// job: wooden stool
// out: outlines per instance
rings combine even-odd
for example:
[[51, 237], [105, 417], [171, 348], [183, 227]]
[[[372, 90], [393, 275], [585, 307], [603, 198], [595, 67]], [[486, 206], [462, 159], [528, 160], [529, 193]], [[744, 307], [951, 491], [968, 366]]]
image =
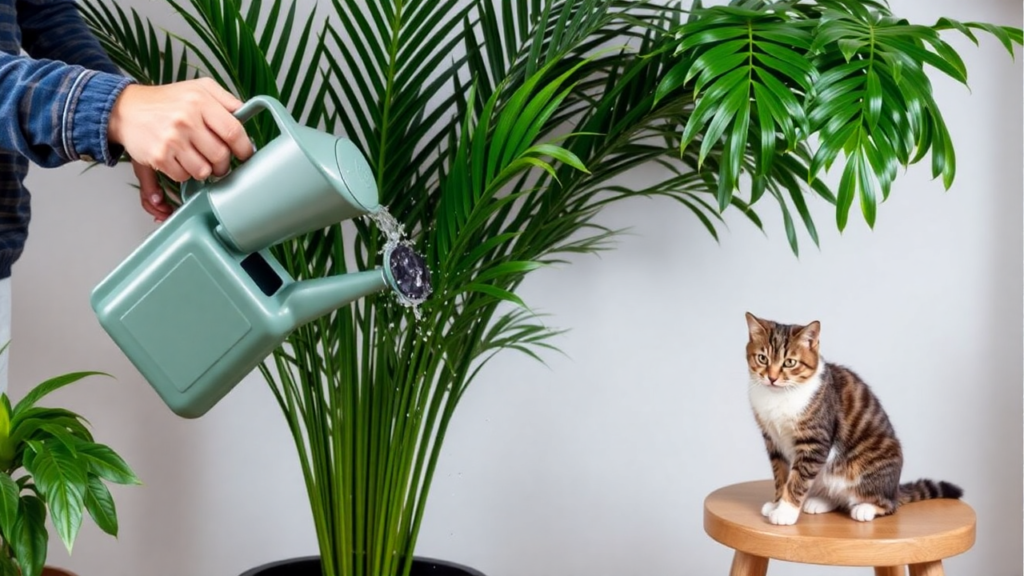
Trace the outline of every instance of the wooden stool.
[[942, 560], [967, 551], [975, 542], [976, 516], [971, 507], [959, 500], [941, 499], [913, 503], [900, 507], [895, 514], [878, 518], [870, 522], [858, 522], [839, 511], [815, 515], [802, 513], [794, 526], [772, 526], [760, 512], [764, 503], [772, 499], [775, 491], [771, 480], [736, 484], [716, 490], [706, 498], [704, 509], [704, 529], [713, 539], [735, 550], [730, 576], [766, 576], [769, 559], [822, 565], [875, 567], [875, 576], [905, 576], [909, 565], [910, 576], [944, 576]]

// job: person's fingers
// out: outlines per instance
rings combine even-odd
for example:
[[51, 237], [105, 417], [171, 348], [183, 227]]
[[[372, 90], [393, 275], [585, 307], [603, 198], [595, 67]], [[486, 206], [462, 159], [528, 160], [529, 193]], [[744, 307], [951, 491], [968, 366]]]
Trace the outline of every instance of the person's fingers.
[[157, 175], [153, 169], [136, 161], [132, 161], [132, 167], [140, 186], [140, 195], [145, 198], [154, 195], [160, 195], [161, 191]]
[[139, 182], [140, 201], [142, 208], [159, 222], [163, 221], [173, 213], [174, 208], [164, 200], [163, 193], [155, 170], [149, 167], [133, 161], [133, 170]]
[[242, 123], [224, 108], [210, 107], [204, 110], [204, 120], [206, 125], [230, 150], [231, 154], [243, 161], [249, 158], [253, 152], [252, 145], [248, 138]]
[[242, 102], [235, 96], [223, 88], [215, 81], [207, 77], [205, 77], [199, 80], [204, 89], [225, 108], [230, 112], [233, 112], [242, 106]]
[[211, 131], [198, 131], [193, 136], [192, 143], [197, 151], [212, 168], [212, 175], [220, 177], [225, 175], [230, 168], [231, 156], [231, 151], [225, 143], [217, 134]]
[[182, 168], [186, 172], [187, 176], [197, 180], [204, 180], [210, 177], [213, 172], [213, 168], [201, 153], [192, 147], [179, 151], [174, 158]]
[[185, 182], [190, 178], [190, 174], [186, 168], [180, 164], [175, 156], [165, 156], [155, 163], [153, 167], [166, 175], [167, 177], [176, 182]]
[[163, 222], [168, 218], [170, 214], [163, 211], [159, 209], [159, 208], [144, 200], [142, 203], [142, 207], [147, 213], [153, 217], [155, 222]]

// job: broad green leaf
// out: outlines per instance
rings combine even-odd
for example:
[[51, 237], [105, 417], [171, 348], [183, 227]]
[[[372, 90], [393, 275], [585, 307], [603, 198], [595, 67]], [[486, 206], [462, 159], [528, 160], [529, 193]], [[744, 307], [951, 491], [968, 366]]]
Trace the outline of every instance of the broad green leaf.
[[5, 554], [0, 554], [0, 576], [22, 576], [21, 570], [18, 566], [14, 558]]
[[875, 189], [875, 183], [870, 170], [870, 164], [865, 158], [863, 151], [858, 151], [856, 154], [861, 206], [862, 212], [869, 227], [873, 228], [876, 220], [877, 204]]
[[76, 372], [63, 375], [50, 379], [39, 384], [31, 390], [16, 404], [13, 412], [12, 419], [16, 419], [20, 413], [30, 408], [43, 397], [63, 387], [89, 376], [98, 375], [109, 376], [111, 375], [101, 372]]
[[16, 482], [6, 472], [0, 472], [0, 529], [5, 539], [9, 539], [13, 536], [19, 505], [19, 496], [21, 491]]
[[[703, 139], [698, 160], [698, 165], [702, 165], [705, 159], [724, 133], [733, 119], [745, 106], [749, 111], [749, 101], [750, 85], [749, 81], [741, 81], [735, 85], [722, 103], [717, 113], [708, 126]], [[735, 176], [735, 171], [729, 173]]]
[[81, 524], [87, 480], [87, 463], [77, 458], [59, 444], [42, 443], [34, 458], [25, 464], [26, 470], [31, 473], [39, 490], [45, 498], [51, 514], [51, 520], [70, 554], [76, 536]]
[[819, 146], [809, 166], [809, 178], [816, 177], [823, 169], [828, 170], [852, 134], [859, 129], [859, 123], [849, 123], [844, 127], [828, 137], [820, 141]]
[[839, 40], [837, 44], [846, 61], [849, 62], [867, 45], [867, 42], [857, 39], [844, 38]]
[[872, 172], [878, 179], [882, 192], [883, 200], [888, 198], [892, 183], [896, 176], [898, 162], [894, 151], [884, 135], [875, 133], [870, 140], [866, 141], [863, 147], [864, 152], [870, 164]]
[[48, 531], [45, 523], [46, 517], [46, 507], [42, 500], [32, 494], [20, 497], [18, 515], [15, 522], [14, 537], [9, 543], [12, 547], [18, 564], [22, 572], [22, 576], [40, 576], [47, 554]]
[[1013, 43], [1021, 44], [1021, 38], [1022, 32], [1020, 28], [993, 25], [988, 23], [984, 23], [968, 22], [965, 26], [986, 31], [993, 35], [1004, 47], [1011, 56], [1014, 54]]
[[[759, 114], [768, 118], [772, 125], [778, 125], [786, 144], [786, 148], [791, 148], [796, 145], [797, 135], [792, 119], [785, 109], [781, 101], [777, 99], [771, 91], [758, 82], [753, 82], [752, 87]], [[774, 141], [774, 133], [771, 137]]]
[[[752, 205], [756, 203], [764, 194], [767, 189], [768, 179], [767, 175], [757, 174], [752, 178], [751, 189], [751, 194], [749, 204]], [[734, 195], [733, 200], [734, 204], [738, 200]]]
[[763, 94], [760, 85], [755, 83], [753, 86], [760, 137], [760, 153], [757, 160], [756, 175], [765, 175], [769, 173], [776, 149], [775, 117], [770, 99]]
[[[11, 428], [11, 415], [9, 411], [9, 400], [0, 403], [0, 445], [7, 440], [10, 434]], [[6, 394], [4, 393], [2, 397], [6, 399]]]
[[118, 526], [115, 503], [108, 489], [99, 477], [90, 474], [88, 479], [87, 490], [85, 494], [85, 506], [97, 526], [106, 533], [116, 537], [118, 530]]
[[67, 430], [72, 434], [83, 439], [91, 440], [92, 436], [86, 427], [84, 419], [79, 415], [66, 409], [54, 408], [32, 407], [17, 414], [13, 420], [10, 438], [12, 443], [16, 445], [28, 438], [33, 438], [36, 432], [45, 424], [51, 424], [59, 426]]
[[866, 98], [864, 102], [865, 108], [865, 117], [867, 118], [869, 129], [874, 130], [877, 125], [882, 109], [883, 102], [882, 89], [878, 74], [873, 68], [869, 68], [866, 75]]
[[749, 76], [745, 70], [737, 69], [717, 81], [696, 101], [696, 105], [684, 127], [679, 150], [684, 151], [704, 126], [716, 113], [720, 112], [722, 103], [725, 98], [735, 86]]
[[[747, 146], [747, 140], [749, 131], [751, 110], [749, 97], [745, 96], [742, 100], [734, 122], [727, 137], [727, 145], [729, 149], [729, 164], [723, 163], [723, 167], [728, 169], [729, 173], [728, 178], [734, 182], [738, 181], [740, 175], [743, 159]], [[731, 194], [719, 196], [719, 210], [724, 211], [731, 203]]]
[[852, 155], [847, 158], [847, 162], [840, 181], [836, 209], [837, 226], [840, 232], [845, 229], [849, 216], [849, 212], [855, 198], [858, 183], [857, 179], [859, 171], [858, 164], [859, 155]]
[[844, 95], [820, 102], [812, 109], [808, 119], [811, 124], [826, 137], [852, 121], [860, 123], [865, 107], [864, 92], [860, 90], [854, 90]]
[[758, 68], [754, 69], [756, 75], [764, 85], [786, 109], [788, 113], [794, 120], [796, 124], [803, 132], [803, 137], [807, 136], [810, 130], [806, 114], [803, 106], [791, 90], [783, 84], [770, 73], [764, 71]]
[[886, 39], [886, 46], [889, 50], [896, 49], [920, 62], [928, 64], [961, 83], [966, 85], [967, 81], [965, 70], [961, 69], [962, 63], [952, 62], [948, 61], [943, 57], [920, 46], [911, 41], [893, 37]]

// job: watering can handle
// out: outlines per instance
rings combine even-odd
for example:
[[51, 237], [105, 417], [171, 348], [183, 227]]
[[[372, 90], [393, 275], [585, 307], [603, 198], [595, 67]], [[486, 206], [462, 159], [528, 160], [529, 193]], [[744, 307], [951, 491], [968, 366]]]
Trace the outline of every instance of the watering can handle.
[[290, 114], [284, 106], [277, 100], [268, 96], [260, 95], [251, 98], [234, 112], [235, 117], [244, 123], [251, 118], [261, 109], [270, 112], [281, 130], [286, 131], [294, 122]]
[[[259, 95], [248, 100], [232, 114], [241, 122], [246, 122], [261, 110], [269, 111], [282, 132], [289, 132], [294, 121], [285, 107], [277, 100], [269, 96]], [[180, 189], [180, 195], [183, 202], [188, 200], [194, 193], [192, 189], [201, 183], [191, 178], [183, 183]]]

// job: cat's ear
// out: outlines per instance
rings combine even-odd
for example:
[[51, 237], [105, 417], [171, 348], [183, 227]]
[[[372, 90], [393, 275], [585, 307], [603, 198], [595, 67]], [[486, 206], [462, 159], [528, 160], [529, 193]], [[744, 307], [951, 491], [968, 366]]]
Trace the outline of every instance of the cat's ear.
[[765, 322], [748, 312], [746, 314], [745, 313], [751, 340], [757, 337], [767, 336], [768, 330]]
[[801, 329], [799, 335], [799, 339], [807, 345], [813, 350], [817, 349], [819, 343], [820, 331], [820, 321], [813, 321]]

